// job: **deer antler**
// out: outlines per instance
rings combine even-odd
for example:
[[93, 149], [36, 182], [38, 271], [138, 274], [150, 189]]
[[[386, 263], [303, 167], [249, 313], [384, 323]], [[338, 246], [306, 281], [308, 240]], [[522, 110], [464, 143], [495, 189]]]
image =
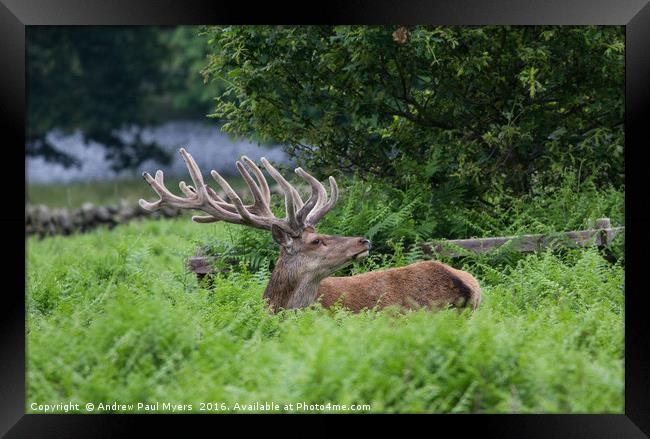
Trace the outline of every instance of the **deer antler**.
[[[328, 212], [335, 206], [338, 198], [338, 188], [333, 177], [329, 177], [331, 196], [328, 201], [325, 187], [315, 178], [300, 168], [294, 171], [311, 185], [312, 194], [305, 204], [299, 193], [265, 158], [261, 159], [263, 165], [284, 192], [286, 219], [277, 219], [270, 209], [270, 190], [262, 172], [256, 164], [246, 156], [242, 156], [241, 161], [236, 161], [236, 166], [248, 186], [254, 201], [252, 205], [244, 205], [241, 199], [224, 178], [214, 170], [210, 173], [224, 191], [230, 202], [225, 201], [211, 188], [204, 183], [200, 169], [192, 157], [185, 149], [181, 148], [180, 153], [186, 164], [195, 186], [189, 186], [180, 181], [179, 186], [185, 197], [176, 196], [165, 187], [162, 171], [158, 170], [153, 178], [147, 172], [143, 172], [144, 179], [161, 198], [153, 203], [140, 198], [139, 203], [144, 210], [154, 211], [165, 206], [200, 210], [208, 214], [207, 216], [193, 216], [191, 220], [201, 223], [221, 221], [269, 230], [274, 224], [294, 236], [298, 236], [306, 226], [314, 226]], [[254, 180], [245, 165], [253, 172]]]

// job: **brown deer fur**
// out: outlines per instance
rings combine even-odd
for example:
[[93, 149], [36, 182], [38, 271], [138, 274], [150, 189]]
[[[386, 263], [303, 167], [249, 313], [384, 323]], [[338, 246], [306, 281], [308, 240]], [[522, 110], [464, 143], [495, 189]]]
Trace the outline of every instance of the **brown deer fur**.
[[403, 267], [370, 272], [350, 277], [327, 277], [320, 283], [316, 297], [324, 307], [331, 307], [340, 300], [342, 305], [355, 313], [365, 309], [371, 309], [376, 306], [380, 308], [395, 305], [405, 309], [424, 307], [443, 307], [449, 305], [460, 308], [470, 306], [474, 309], [478, 307], [481, 297], [479, 284], [469, 273], [461, 271], [440, 262], [432, 261], [422, 261]]
[[476, 309], [480, 302], [480, 287], [475, 278], [468, 273], [436, 261], [422, 261], [404, 267], [375, 271], [348, 277], [327, 277], [332, 273], [356, 260], [367, 257], [370, 246], [369, 241], [361, 237], [344, 237], [320, 234], [310, 227], [304, 230], [299, 237], [290, 237], [279, 230], [273, 230], [273, 237], [281, 247], [280, 255], [263, 296], [272, 310], [306, 307], [317, 300], [325, 307], [329, 308], [339, 301], [345, 307], [355, 312], [376, 307], [382, 308], [393, 305], [405, 309], [424, 307], [439, 308], [447, 306]]
[[371, 242], [363, 237], [345, 237], [320, 234], [315, 231], [314, 225], [336, 205], [339, 190], [333, 177], [329, 177], [330, 195], [329, 201], [324, 186], [315, 178], [300, 168], [295, 172], [311, 186], [312, 194], [305, 203], [299, 194], [265, 158], [262, 162], [267, 171], [282, 189], [285, 197], [286, 219], [276, 218], [270, 207], [271, 192], [262, 172], [253, 161], [246, 157], [235, 164], [249, 188], [254, 202], [250, 205], [244, 205], [241, 199], [228, 183], [215, 171], [210, 172], [231, 202], [226, 201], [205, 183], [199, 168], [190, 154], [182, 148], [180, 152], [186, 164], [195, 185], [189, 186], [182, 182], [178, 185], [186, 197], [180, 197], [170, 192], [165, 186], [162, 171], [157, 171], [154, 177], [145, 172], [142, 176], [161, 198], [154, 202], [140, 201], [141, 208], [152, 211], [167, 206], [203, 210], [208, 216], [194, 216], [193, 220], [200, 223], [223, 221], [271, 231], [274, 240], [280, 247], [280, 255], [264, 294], [270, 309], [274, 312], [283, 309], [306, 307], [318, 300], [327, 308], [338, 302], [355, 312], [376, 307], [396, 306], [407, 309], [422, 307], [437, 308], [449, 306], [476, 308], [480, 302], [480, 288], [476, 279], [469, 274], [439, 262], [430, 261], [418, 262], [405, 267], [376, 271], [349, 277], [327, 277], [356, 260], [368, 257]]

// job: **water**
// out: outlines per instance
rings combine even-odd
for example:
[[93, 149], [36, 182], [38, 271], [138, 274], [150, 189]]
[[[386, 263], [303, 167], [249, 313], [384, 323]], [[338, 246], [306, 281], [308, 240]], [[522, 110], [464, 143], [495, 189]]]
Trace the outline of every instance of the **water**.
[[[139, 176], [143, 170], [152, 174], [158, 169], [162, 169], [166, 175], [187, 176], [187, 169], [178, 152], [179, 147], [185, 147], [194, 157], [206, 178], [210, 170], [214, 169], [226, 175], [236, 174], [235, 161], [242, 155], [246, 155], [259, 164], [259, 159], [264, 156], [273, 163], [290, 163], [290, 159], [282, 150], [280, 146], [261, 146], [251, 141], [231, 139], [227, 134], [220, 132], [219, 128], [195, 121], [174, 121], [155, 127], [143, 129], [142, 141], [156, 141], [162, 148], [173, 153], [172, 164], [163, 165], [153, 160], [147, 160], [136, 169], [123, 170], [118, 172], [112, 170], [102, 145], [92, 142], [85, 146], [80, 133], [65, 135], [56, 132], [48, 133], [48, 138], [56, 148], [77, 158], [82, 163], [80, 168], [74, 167], [66, 168], [59, 164], [50, 163], [39, 157], [27, 159], [27, 178], [30, 183], [66, 183], [78, 181], [109, 180], [132, 176]], [[133, 134], [133, 130], [125, 130], [120, 135], [127, 140]]]

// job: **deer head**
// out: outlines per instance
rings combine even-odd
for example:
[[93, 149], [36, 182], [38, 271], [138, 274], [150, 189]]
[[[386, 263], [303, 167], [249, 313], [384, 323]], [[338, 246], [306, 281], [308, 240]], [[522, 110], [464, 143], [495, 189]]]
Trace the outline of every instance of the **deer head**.
[[142, 199], [138, 202], [143, 209], [153, 211], [165, 206], [201, 210], [209, 215], [203, 216], [193, 216], [192, 220], [199, 223], [222, 221], [271, 231], [273, 239], [281, 248], [280, 255], [264, 295], [272, 309], [305, 307], [314, 301], [319, 283], [330, 274], [355, 260], [366, 257], [370, 249], [370, 241], [362, 237], [343, 237], [316, 233], [315, 226], [336, 204], [338, 197], [338, 188], [334, 178], [329, 176], [330, 192], [329, 200], [323, 184], [299, 167], [294, 172], [311, 186], [311, 195], [305, 203], [299, 193], [265, 158], [261, 159], [263, 166], [280, 187], [285, 198], [285, 218], [278, 219], [270, 210], [271, 192], [262, 171], [252, 160], [244, 156], [235, 164], [253, 196], [253, 204], [246, 205], [223, 177], [212, 169], [211, 174], [225, 193], [229, 201], [224, 200], [210, 187], [205, 184], [200, 170], [192, 157], [185, 149], [181, 148], [180, 153], [186, 164], [195, 186], [190, 186], [181, 181], [179, 187], [185, 196], [181, 197], [173, 194], [164, 186], [163, 171], [157, 171], [154, 178], [145, 171], [143, 178], [161, 198], [153, 203]]

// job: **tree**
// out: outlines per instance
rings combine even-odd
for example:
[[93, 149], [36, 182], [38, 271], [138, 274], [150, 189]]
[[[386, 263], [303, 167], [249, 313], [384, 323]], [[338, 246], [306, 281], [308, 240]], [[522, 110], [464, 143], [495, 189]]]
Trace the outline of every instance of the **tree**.
[[167, 51], [162, 68], [164, 79], [164, 97], [170, 100], [173, 110], [179, 112], [181, 117], [204, 118], [213, 108], [215, 96], [224, 92], [225, 84], [217, 78], [206, 78], [201, 72], [205, 66], [208, 53], [208, 43], [206, 39], [199, 37], [199, 28], [195, 26], [179, 26], [161, 35]]
[[148, 104], [159, 90], [162, 79], [161, 63], [164, 59], [165, 48], [161, 43], [159, 29], [150, 27], [36, 27], [27, 27], [27, 111], [26, 146], [28, 156], [39, 156], [68, 165], [76, 163], [76, 159], [56, 149], [45, 136], [53, 129], [69, 132], [79, 128], [86, 141], [95, 141], [105, 145], [115, 168], [134, 166], [150, 156], [162, 161], [168, 160], [167, 154], [154, 143], [144, 142], [137, 130], [132, 141], [126, 141], [117, 135], [117, 130], [133, 125], [144, 125], [156, 119]]
[[212, 51], [204, 73], [227, 83], [212, 116], [224, 122], [223, 129], [241, 136], [257, 135], [286, 144], [289, 152], [314, 170], [326, 175], [339, 169], [377, 175], [398, 186], [414, 179], [433, 188], [454, 187], [475, 198], [497, 187], [516, 192], [526, 192], [534, 178], [553, 180], [564, 168], [573, 167], [587, 175], [618, 184], [623, 184], [624, 38], [623, 27], [607, 26], [558, 27], [554, 26], [484, 26], [474, 27], [420, 26], [411, 27], [383, 26], [215, 26], [202, 29]]

